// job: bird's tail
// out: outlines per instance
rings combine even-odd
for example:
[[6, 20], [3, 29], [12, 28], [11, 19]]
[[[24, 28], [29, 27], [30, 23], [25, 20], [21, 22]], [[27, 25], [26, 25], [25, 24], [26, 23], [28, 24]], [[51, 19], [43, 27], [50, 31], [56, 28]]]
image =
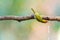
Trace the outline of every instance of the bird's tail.
[[32, 7], [31, 9], [35, 15], [35, 11]]

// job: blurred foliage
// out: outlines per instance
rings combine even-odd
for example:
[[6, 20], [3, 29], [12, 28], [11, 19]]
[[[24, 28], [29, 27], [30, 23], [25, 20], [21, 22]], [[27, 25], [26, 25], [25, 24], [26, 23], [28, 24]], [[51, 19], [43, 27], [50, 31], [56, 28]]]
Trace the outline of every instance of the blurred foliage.
[[[0, 21], [0, 36], [1, 34], [0, 39], [1, 40], [27, 40], [27, 38], [29, 34], [31, 31], [31, 26], [32, 20], [25, 21], [19, 22], [15, 21], [11, 20], [13, 21]], [[27, 0], [0, 0], [0, 16], [15, 16], [13, 15], [20, 16], [25, 16], [29, 14], [30, 14], [30, 13], [27, 7], [26, 8], [27, 4]], [[11, 38], [12, 36], [12, 39], [9, 38]], [[13, 36], [13, 35], [14, 35], [15, 36]], [[6, 38], [7, 36], [7, 39]], [[15, 37], [16, 37], [16, 38], [15, 39]]]
[[[13, 20], [12, 21], [10, 20], [9, 21], [7, 20], [7, 21], [0, 21], [0, 40], [29, 40], [27, 39], [29, 34], [30, 34], [32, 27], [31, 27], [32, 25], [31, 25], [34, 21], [33, 20], [23, 21], [21, 22], [14, 21]], [[34, 6], [37, 6], [37, 4], [40, 5], [39, 7], [42, 6], [41, 3], [43, 4], [43, 2], [45, 2], [45, 0], [42, 0], [43, 2], [41, 2], [41, 0], [40, 0], [41, 3], [40, 4], [38, 3], [39, 2], [39, 0], [38, 1], [37, 0], [0, 0], [0, 16], [26, 16], [26, 15], [31, 15], [31, 11], [29, 7], [32, 6], [32, 5]], [[55, 24], [53, 25], [53, 28], [56, 31], [60, 28], [60, 23], [59, 22], [54, 22]], [[60, 6], [59, 7], [56, 7], [57, 9], [55, 10], [55, 14], [58, 15], [59, 12], [60, 12], [59, 10], [60, 10]], [[34, 1], [34, 2], [33, 1]], [[37, 1], [37, 2], [36, 2]], [[31, 2], [31, 3], [30, 3]], [[32, 4], [32, 5], [31, 4]], [[33, 5], [34, 4], [34, 5]], [[57, 5], [58, 6], [58, 5]]]

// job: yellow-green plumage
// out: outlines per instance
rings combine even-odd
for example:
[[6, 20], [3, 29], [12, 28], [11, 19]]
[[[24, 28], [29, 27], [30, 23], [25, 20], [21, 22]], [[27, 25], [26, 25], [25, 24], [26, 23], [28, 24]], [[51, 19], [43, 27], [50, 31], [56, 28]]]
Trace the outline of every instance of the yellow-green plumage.
[[40, 22], [45, 23], [47, 23], [47, 20], [42, 19], [42, 18], [38, 12], [34, 11], [34, 9], [32, 7], [31, 10], [32, 10], [34, 14], [36, 19]]

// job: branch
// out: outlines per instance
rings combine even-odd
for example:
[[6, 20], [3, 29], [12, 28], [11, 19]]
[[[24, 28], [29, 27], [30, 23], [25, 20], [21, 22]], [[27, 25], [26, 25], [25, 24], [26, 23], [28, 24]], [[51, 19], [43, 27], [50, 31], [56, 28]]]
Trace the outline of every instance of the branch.
[[[35, 19], [34, 16], [35, 15], [32, 15], [28, 16], [0, 16], [0, 21], [3, 20], [15, 20], [20, 22], [21, 21], [30, 20], [31, 19]], [[60, 21], [60, 17], [58, 16], [42, 16], [43, 19], [50, 21]]]

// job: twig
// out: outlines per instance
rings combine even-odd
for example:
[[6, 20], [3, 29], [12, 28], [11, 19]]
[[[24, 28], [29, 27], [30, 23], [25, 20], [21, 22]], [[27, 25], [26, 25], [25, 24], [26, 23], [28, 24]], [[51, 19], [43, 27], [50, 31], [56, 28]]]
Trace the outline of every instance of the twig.
[[[28, 16], [0, 16], [0, 21], [3, 20], [15, 20], [20, 22], [21, 21], [30, 20], [31, 19], [35, 19], [34, 16], [35, 15], [32, 15]], [[60, 16], [42, 16], [43, 19], [50, 21], [60, 21]]]
[[27, 20], [34, 19], [34, 15], [29, 15], [31, 16], [0, 16], [0, 21], [5, 20], [14, 20], [18, 21], [18, 22]]

